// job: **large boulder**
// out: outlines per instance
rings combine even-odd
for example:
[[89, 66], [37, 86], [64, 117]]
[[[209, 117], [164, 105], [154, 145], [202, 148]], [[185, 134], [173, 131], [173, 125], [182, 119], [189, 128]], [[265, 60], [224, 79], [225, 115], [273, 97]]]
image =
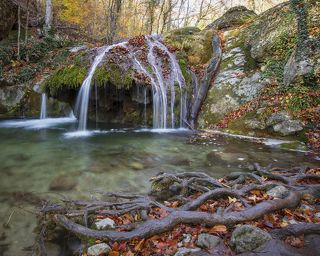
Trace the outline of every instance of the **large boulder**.
[[269, 233], [268, 233], [264, 231], [259, 228], [249, 225], [244, 225], [237, 227], [233, 232], [231, 238], [231, 242], [232, 244], [235, 248], [238, 253], [250, 252], [251, 251], [258, 248], [268, 241], [272, 239], [272, 238]]
[[227, 29], [236, 26], [242, 25], [247, 22], [254, 19], [257, 15], [254, 11], [250, 10], [243, 6], [235, 6], [237, 7], [230, 8], [224, 15], [213, 22], [206, 27], [208, 29], [219, 29], [217, 30], [223, 29]]

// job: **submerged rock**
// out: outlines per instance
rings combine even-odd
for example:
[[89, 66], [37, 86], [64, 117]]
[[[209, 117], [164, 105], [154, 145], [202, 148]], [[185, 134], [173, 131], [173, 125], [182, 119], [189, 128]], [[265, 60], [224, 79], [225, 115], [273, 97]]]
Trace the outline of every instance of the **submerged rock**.
[[112, 249], [105, 243], [99, 243], [101, 244], [97, 244], [92, 246], [88, 248], [87, 253], [90, 256], [98, 256], [102, 254], [107, 254]]
[[264, 231], [259, 228], [249, 225], [243, 225], [239, 227], [238, 227], [233, 231], [231, 239], [231, 243], [235, 246], [236, 250], [238, 253], [249, 252], [259, 247], [265, 243], [266, 242], [272, 239], [270, 234]]
[[277, 186], [267, 191], [267, 194], [275, 198], [284, 198], [289, 195], [289, 190], [285, 187], [281, 185], [279, 186]]
[[140, 170], [144, 169], [144, 165], [142, 163], [138, 162], [132, 162], [128, 165], [135, 170]]
[[76, 188], [77, 183], [74, 177], [64, 174], [56, 177], [52, 180], [49, 186], [49, 189], [53, 191], [67, 191], [72, 190], [75, 186]]
[[112, 219], [108, 218], [106, 218], [95, 222], [95, 224], [98, 230], [99, 229], [113, 228], [115, 227], [115, 223]]
[[202, 248], [206, 249], [210, 249], [215, 247], [223, 240], [220, 237], [209, 234], [203, 233], [199, 235], [197, 241], [196, 240], [196, 245]]

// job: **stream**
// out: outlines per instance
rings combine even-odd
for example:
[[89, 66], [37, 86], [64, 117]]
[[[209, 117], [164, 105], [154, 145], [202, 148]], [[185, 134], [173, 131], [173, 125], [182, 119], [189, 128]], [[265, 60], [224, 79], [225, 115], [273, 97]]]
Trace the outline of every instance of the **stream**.
[[[33, 213], [35, 204], [42, 198], [51, 198], [57, 200], [66, 197], [81, 199], [94, 194], [98, 191], [122, 191], [146, 193], [149, 189], [149, 178], [160, 172], [166, 172], [203, 171], [215, 177], [219, 177], [236, 170], [248, 171], [251, 164], [257, 162], [263, 165], [273, 164], [280, 167], [303, 166], [319, 166], [319, 160], [314, 155], [304, 152], [281, 149], [279, 145], [280, 141], [271, 140], [264, 144], [245, 139], [219, 134], [206, 143], [193, 144], [188, 142], [194, 132], [184, 129], [138, 129], [99, 125], [99, 130], [91, 130], [96, 124], [88, 123], [89, 130], [82, 134], [77, 131], [78, 124], [74, 118], [50, 118], [41, 120], [0, 120], [0, 139], [1, 143], [0, 166], [1, 177], [0, 182], [0, 255], [32, 255], [32, 247], [35, 238], [34, 229], [36, 225], [36, 220]], [[56, 244], [51, 244], [50, 255], [61, 255], [61, 248]]]

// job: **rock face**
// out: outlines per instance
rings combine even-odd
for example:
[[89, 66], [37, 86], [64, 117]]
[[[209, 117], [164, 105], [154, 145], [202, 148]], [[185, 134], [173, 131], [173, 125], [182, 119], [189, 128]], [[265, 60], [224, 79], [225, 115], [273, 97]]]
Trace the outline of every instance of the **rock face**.
[[301, 48], [298, 48], [294, 50], [285, 66], [284, 71], [283, 77], [284, 81], [283, 81], [286, 86], [290, 85], [292, 83], [298, 83], [305, 79], [311, 80], [306, 82], [312, 83], [312, 82], [316, 83], [316, 77], [320, 77], [320, 46], [319, 39], [310, 39], [304, 43]]
[[98, 256], [104, 254], [108, 254], [111, 249], [106, 243], [99, 243], [101, 244], [97, 244], [92, 246], [88, 248], [87, 253], [90, 256]]
[[269, 233], [266, 232], [260, 229], [250, 225], [243, 225], [239, 227], [238, 227], [233, 231], [231, 239], [231, 243], [235, 246], [237, 252], [240, 253], [249, 252], [255, 249], [256, 249], [262, 245], [266, 242], [272, 239]]
[[[232, 22], [243, 16], [250, 15], [247, 10], [242, 8], [232, 9], [209, 26], [216, 28], [224, 37], [223, 54], [219, 71], [216, 75], [215, 79], [211, 86], [201, 110], [198, 122], [200, 128], [211, 128], [218, 124], [222, 127], [227, 127], [228, 131], [247, 135], [262, 136], [279, 134], [285, 136], [300, 132], [305, 128], [299, 120], [292, 120], [299, 108], [305, 109], [308, 104], [294, 95], [285, 102], [272, 104], [268, 98], [270, 88], [277, 88], [272, 92], [281, 93], [287, 86], [287, 90], [295, 88], [307, 90], [319, 84], [320, 70], [319, 38], [311, 36], [301, 49], [296, 49], [296, 40], [297, 34], [296, 17], [290, 6], [289, 1], [276, 6], [257, 16], [253, 15], [242, 23]], [[320, 23], [319, 7], [315, 1], [309, 1], [309, 16], [312, 20], [309, 25], [313, 27], [319, 27]], [[317, 104], [316, 96], [312, 96], [312, 106]], [[280, 112], [274, 113], [276, 105]], [[242, 115], [244, 108], [246, 112]], [[284, 109], [289, 112], [280, 111]], [[236, 110], [240, 112], [232, 112]]]
[[6, 17], [1, 19], [0, 20], [0, 41], [8, 36], [8, 35], [11, 30], [17, 19], [17, 7], [10, 1], [1, 1], [0, 4], [0, 17]]

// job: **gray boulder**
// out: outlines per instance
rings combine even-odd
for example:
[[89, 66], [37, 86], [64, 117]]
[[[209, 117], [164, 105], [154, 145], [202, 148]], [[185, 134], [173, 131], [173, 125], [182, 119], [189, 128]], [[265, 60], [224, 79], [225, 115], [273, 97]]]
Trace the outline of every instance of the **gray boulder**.
[[262, 121], [260, 121], [256, 119], [251, 119], [253, 120], [249, 120], [245, 121], [246, 126], [249, 128], [254, 129], [258, 129], [262, 130], [266, 128], [266, 126], [264, 122]]
[[88, 248], [87, 253], [90, 256], [97, 256], [103, 254], [107, 254], [112, 249], [105, 243], [99, 243], [101, 244], [97, 244], [92, 246]]
[[290, 117], [288, 113], [289, 112], [283, 111], [279, 112], [278, 112], [271, 114], [271, 116], [266, 120], [266, 124], [269, 126], [271, 126], [285, 121], [290, 120]]
[[273, 126], [273, 130], [276, 132], [278, 132], [285, 136], [288, 135], [293, 134], [295, 133], [303, 130], [303, 127], [300, 121], [296, 120], [288, 120], [281, 123], [277, 124]]
[[248, 252], [253, 250], [259, 247], [265, 243], [266, 242], [272, 239], [269, 233], [268, 233], [264, 231], [259, 228], [249, 225], [243, 225], [241, 226], [236, 228], [233, 232], [231, 238], [231, 242], [233, 246], [235, 246], [236, 251], [239, 253]]
[[226, 29], [244, 24], [245, 23], [249, 20], [253, 19], [257, 16], [254, 11], [250, 10], [243, 6], [238, 6], [231, 8], [221, 17], [206, 27], [206, 29]]
[[220, 237], [204, 233], [203, 233], [199, 235], [197, 241], [196, 240], [196, 245], [202, 248], [207, 249], [213, 248], [217, 246], [223, 240]]
[[275, 198], [284, 198], [288, 196], [289, 192], [289, 190], [285, 187], [281, 185], [279, 186], [277, 186], [267, 191], [267, 194]]

